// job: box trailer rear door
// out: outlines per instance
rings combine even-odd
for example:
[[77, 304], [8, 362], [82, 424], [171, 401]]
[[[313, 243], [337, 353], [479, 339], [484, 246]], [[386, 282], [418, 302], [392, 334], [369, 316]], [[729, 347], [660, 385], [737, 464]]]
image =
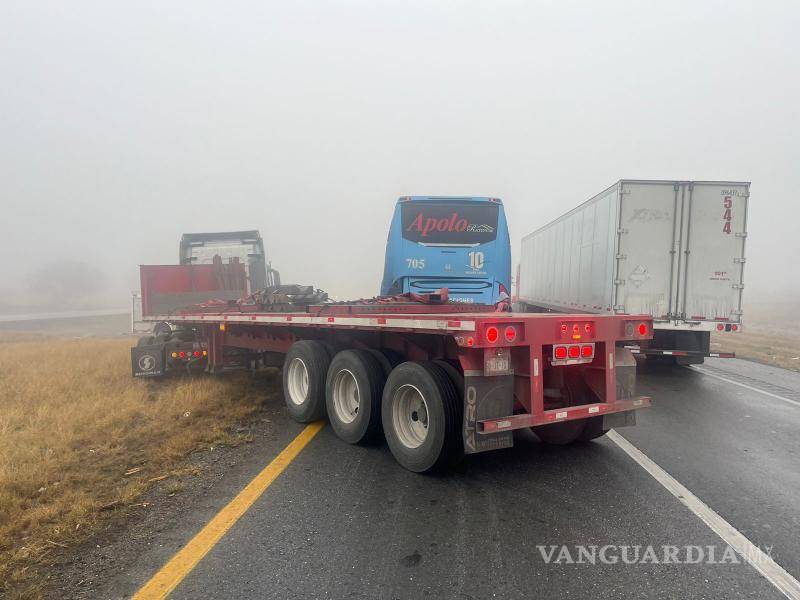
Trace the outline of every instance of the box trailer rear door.
[[620, 181], [620, 199], [618, 233], [617, 275], [615, 281], [616, 292], [614, 306], [615, 311], [633, 314], [650, 314], [657, 318], [667, 318], [674, 310], [672, 299], [675, 282], [676, 213], [679, 209], [677, 198], [677, 185], [673, 182], [624, 181]]
[[741, 300], [743, 284], [744, 251], [749, 184], [724, 182], [695, 182], [681, 184], [681, 192], [683, 209], [681, 258], [678, 293], [679, 313], [682, 318], [688, 320], [728, 320], [739, 323], [741, 319]]

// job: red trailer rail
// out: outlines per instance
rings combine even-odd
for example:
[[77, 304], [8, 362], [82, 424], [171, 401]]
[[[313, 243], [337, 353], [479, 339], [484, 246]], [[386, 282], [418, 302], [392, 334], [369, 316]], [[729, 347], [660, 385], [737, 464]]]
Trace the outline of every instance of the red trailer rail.
[[260, 365], [283, 365], [284, 396], [291, 416], [302, 423], [328, 416], [337, 435], [349, 443], [358, 443], [384, 435], [397, 461], [413, 471], [424, 471], [450, 463], [466, 454], [513, 446], [512, 430], [529, 427], [545, 442], [559, 444], [599, 437], [612, 427], [635, 424], [635, 410], [650, 405], [650, 398], [635, 396], [635, 361], [624, 345], [652, 338], [652, 317], [481, 312], [459, 305], [397, 302], [312, 306], [292, 312], [267, 312], [259, 307], [233, 303], [221, 310], [210, 302], [199, 308], [145, 317], [160, 324], [160, 337], [151, 337], [131, 351], [134, 375], [159, 375], [172, 369], [196, 367], [211, 372]]

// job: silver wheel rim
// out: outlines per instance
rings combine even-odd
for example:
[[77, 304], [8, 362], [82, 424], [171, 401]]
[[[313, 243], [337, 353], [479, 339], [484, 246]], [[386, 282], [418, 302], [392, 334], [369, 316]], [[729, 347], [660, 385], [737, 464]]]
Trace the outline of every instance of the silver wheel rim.
[[360, 403], [360, 393], [357, 381], [352, 372], [346, 369], [343, 369], [336, 373], [333, 383], [332, 396], [333, 404], [336, 416], [343, 423], [352, 423], [356, 418], [358, 414]]
[[423, 444], [427, 437], [429, 422], [429, 412], [427, 403], [419, 389], [412, 385], [406, 384], [398, 388], [394, 393], [392, 405], [392, 415], [393, 427], [399, 441], [405, 446], [411, 449], [417, 448]]
[[298, 406], [302, 405], [305, 401], [308, 393], [309, 383], [308, 371], [305, 364], [301, 358], [295, 358], [289, 363], [287, 377], [289, 398], [292, 403]]

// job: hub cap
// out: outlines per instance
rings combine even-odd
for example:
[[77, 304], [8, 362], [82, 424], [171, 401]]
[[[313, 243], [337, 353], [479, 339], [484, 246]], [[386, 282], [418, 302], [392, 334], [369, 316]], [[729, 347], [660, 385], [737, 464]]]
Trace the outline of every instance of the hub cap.
[[428, 406], [422, 394], [415, 386], [408, 384], [402, 386], [396, 390], [392, 405], [392, 417], [394, 429], [400, 442], [406, 447], [414, 449], [423, 444], [427, 436], [429, 421], [429, 413]]
[[289, 398], [292, 403], [299, 406], [305, 402], [308, 393], [309, 383], [308, 372], [305, 363], [299, 358], [294, 358], [288, 366], [288, 371], [287, 378]]
[[360, 394], [357, 382], [352, 372], [346, 369], [341, 369], [335, 376], [332, 393], [333, 395], [333, 403], [337, 418], [344, 423], [352, 423], [356, 418], [358, 413], [360, 402]]

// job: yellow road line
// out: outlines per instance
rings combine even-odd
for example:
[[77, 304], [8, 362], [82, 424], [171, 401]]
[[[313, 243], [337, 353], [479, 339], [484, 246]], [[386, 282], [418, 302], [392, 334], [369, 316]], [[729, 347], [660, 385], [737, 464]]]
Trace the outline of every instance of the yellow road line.
[[179, 551], [133, 596], [133, 600], [149, 600], [165, 598], [193, 569], [235, 523], [243, 516], [252, 505], [324, 426], [324, 421], [318, 421], [310, 424], [226, 506], [208, 523]]

